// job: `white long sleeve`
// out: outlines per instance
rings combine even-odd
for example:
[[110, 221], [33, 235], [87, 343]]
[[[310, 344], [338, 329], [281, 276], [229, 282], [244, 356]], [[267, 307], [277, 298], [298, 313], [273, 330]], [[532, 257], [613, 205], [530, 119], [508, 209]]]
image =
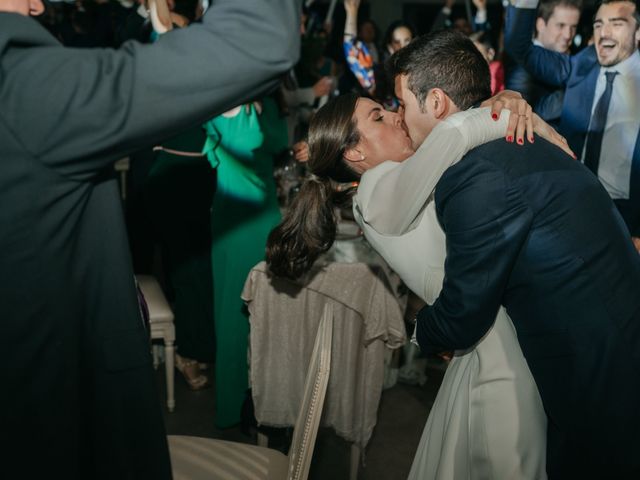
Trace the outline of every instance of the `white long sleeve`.
[[438, 124], [416, 152], [404, 162], [386, 162], [364, 173], [354, 200], [354, 207], [363, 221], [380, 234], [391, 235], [399, 235], [408, 231], [419, 216], [434, 190], [435, 186], [446, 169], [458, 162], [468, 151], [487, 142], [503, 137], [506, 133], [510, 112], [504, 109], [498, 122], [491, 119], [490, 108], [480, 108], [457, 113]]

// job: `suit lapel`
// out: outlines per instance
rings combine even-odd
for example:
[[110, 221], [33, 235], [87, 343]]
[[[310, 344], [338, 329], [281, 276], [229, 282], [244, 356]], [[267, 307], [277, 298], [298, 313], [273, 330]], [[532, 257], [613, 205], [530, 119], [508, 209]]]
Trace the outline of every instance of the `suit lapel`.
[[574, 61], [575, 72], [567, 83], [566, 102], [563, 114], [562, 129], [566, 136], [570, 146], [577, 155], [581, 155], [589, 125], [597, 80], [600, 69], [594, 48], [590, 47], [587, 51], [577, 55]]

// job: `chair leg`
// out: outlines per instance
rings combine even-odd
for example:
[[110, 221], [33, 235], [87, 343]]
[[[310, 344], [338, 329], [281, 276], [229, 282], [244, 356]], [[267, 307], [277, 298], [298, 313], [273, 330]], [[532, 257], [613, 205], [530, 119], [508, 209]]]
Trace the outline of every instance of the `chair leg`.
[[257, 440], [258, 446], [268, 448], [268, 436], [262, 432], [258, 432], [257, 436]]
[[167, 399], [167, 407], [169, 412], [173, 412], [175, 407], [174, 386], [174, 382], [175, 372], [174, 368], [175, 354], [175, 348], [173, 340], [169, 340], [165, 339], [165, 359], [166, 377]]
[[360, 448], [356, 444], [352, 444], [351, 447], [350, 470], [350, 474], [349, 476], [350, 480], [357, 480], [360, 460], [361, 458], [361, 453]]

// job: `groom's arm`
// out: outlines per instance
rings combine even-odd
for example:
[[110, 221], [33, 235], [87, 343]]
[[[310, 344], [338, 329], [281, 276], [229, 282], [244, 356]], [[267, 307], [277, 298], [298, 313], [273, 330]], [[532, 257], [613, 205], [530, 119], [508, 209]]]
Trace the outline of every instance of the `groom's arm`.
[[424, 352], [434, 353], [445, 350], [462, 350], [472, 347], [482, 338], [493, 324], [514, 264], [529, 231], [532, 214], [520, 197], [518, 189], [511, 185], [504, 172], [472, 152], [457, 165], [447, 171], [436, 189], [436, 202], [439, 218], [447, 237], [447, 256], [445, 264], [445, 278], [442, 291], [433, 306], [422, 309], [417, 316], [417, 337], [419, 345]]

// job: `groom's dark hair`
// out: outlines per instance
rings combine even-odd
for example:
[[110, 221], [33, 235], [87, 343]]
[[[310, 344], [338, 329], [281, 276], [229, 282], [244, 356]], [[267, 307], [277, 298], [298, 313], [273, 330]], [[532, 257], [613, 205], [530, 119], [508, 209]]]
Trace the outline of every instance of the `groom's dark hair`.
[[422, 109], [428, 92], [434, 88], [440, 88], [447, 94], [459, 109], [465, 110], [491, 96], [491, 84], [489, 68], [486, 60], [468, 37], [456, 31], [441, 31], [419, 37], [387, 59], [386, 67], [389, 77], [393, 79], [405, 73], [408, 77], [408, 87], [413, 92]]

